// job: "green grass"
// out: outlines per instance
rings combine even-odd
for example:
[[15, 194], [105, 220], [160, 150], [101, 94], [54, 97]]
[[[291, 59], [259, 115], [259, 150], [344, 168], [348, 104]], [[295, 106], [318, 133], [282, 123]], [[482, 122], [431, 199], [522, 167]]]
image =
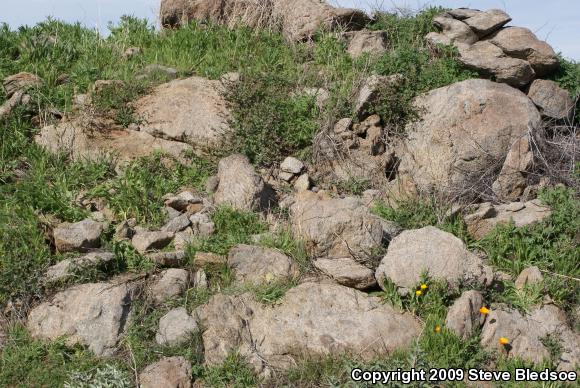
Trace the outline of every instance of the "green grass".
[[[390, 50], [377, 57], [351, 59], [338, 37], [320, 32], [313, 43], [289, 45], [279, 33], [239, 28], [232, 30], [213, 25], [192, 25], [159, 33], [144, 21], [126, 17], [104, 38], [82, 26], [52, 20], [13, 31], [0, 25], [0, 79], [24, 70], [42, 76], [45, 84], [31, 91], [32, 105], [18, 108], [0, 122], [0, 310], [10, 302], [21, 315], [47, 292], [39, 280], [47, 267], [65, 257], [51, 251], [40, 216], [53, 216], [63, 221], [79, 221], [89, 214], [74, 201], [80, 195], [105, 200], [118, 219], [136, 218], [141, 226], [157, 227], [164, 222], [162, 195], [187, 187], [202, 192], [206, 178], [215, 173], [215, 158], [230, 152], [243, 152], [258, 166], [271, 167], [289, 154], [313, 160], [314, 136], [344, 117], [354, 117], [351, 100], [361, 82], [371, 74], [385, 75], [402, 74], [406, 77], [400, 85], [380, 91], [382, 98], [367, 109], [366, 114], [380, 113], [384, 125], [402, 135], [406, 123], [418, 117], [410, 102], [416, 95], [477, 75], [458, 66], [457, 53], [449, 47], [430, 51], [422, 37], [433, 29], [431, 20], [441, 9], [429, 9], [412, 17], [380, 12], [368, 28], [388, 31]], [[195, 75], [217, 80], [226, 72], [240, 72], [241, 81], [230, 86], [226, 95], [232, 114], [233, 138], [210, 158], [191, 157], [191, 165], [184, 166], [161, 154], [135, 160], [119, 175], [110, 161], [72, 162], [67, 155], [50, 155], [34, 145], [35, 123], [53, 122], [51, 110], [71, 115], [73, 94], [90, 92], [96, 80], [121, 80], [125, 87], [106, 90], [92, 99], [95, 112], [125, 126], [137, 122], [129, 103], [166, 79], [160, 74], [140, 79], [144, 67], [155, 63], [176, 68], [180, 77]], [[255, 386], [260, 383], [244, 359], [234, 352], [220, 367], [203, 368], [199, 335], [194, 335], [184, 347], [159, 347], [153, 342], [158, 320], [170, 307], [186, 306], [190, 312], [217, 292], [233, 293], [252, 292], [261, 303], [273, 304], [297, 283], [293, 280], [258, 287], [234, 286], [232, 270], [224, 265], [205, 268], [210, 286], [208, 290], [189, 289], [184, 296], [157, 308], [139, 302], [119, 357], [105, 362], [88, 355], [82, 347], [67, 347], [62, 340], [49, 344], [30, 339], [21, 325], [11, 328], [7, 347], [0, 353], [0, 386], [82, 386], [87, 381], [115, 381], [123, 387], [135, 362], [138, 370], [164, 355], [183, 355], [194, 364], [194, 375], [208, 386]], [[488, 238], [476, 243], [468, 236], [461, 218], [446, 216], [447, 208], [433, 199], [398, 204], [395, 209], [379, 203], [374, 212], [409, 229], [433, 225], [461, 237], [470, 247], [484, 250], [495, 267], [515, 277], [525, 266], [536, 265], [546, 272], [544, 283], [520, 291], [507, 281], [502, 292], [491, 291], [485, 294], [490, 303], [506, 303], [525, 312], [547, 294], [568, 311], [579, 302], [577, 282], [569, 277], [579, 278], [577, 239], [580, 215], [577, 195], [568, 189], [544, 191], [542, 198], [555, 209], [553, 215], [540, 225], [518, 229], [509, 225], [497, 229]], [[340, 356], [319, 360], [299, 360], [297, 367], [273, 380], [283, 386], [336, 386], [350, 383], [349, 370], [356, 366], [375, 369], [469, 366], [513, 368], [521, 361], [494, 359], [478, 346], [478, 333], [463, 341], [445, 329], [436, 333], [433, 328], [440, 324], [457, 293], [436, 282], [428, 282], [429, 288], [420, 296], [400, 297], [392, 287], [380, 294], [384, 300], [416, 313], [425, 323], [425, 330], [414, 346], [387, 357], [367, 362]], [[271, 234], [263, 217], [219, 206], [211, 215], [216, 227], [215, 235], [195, 241], [187, 250], [190, 260], [198, 250], [224, 255], [235, 245], [252, 243], [252, 235], [264, 234], [258, 245], [279, 249], [299, 262], [302, 274], [313, 269], [303, 245], [286, 229]], [[93, 281], [125, 271], [148, 272], [155, 267], [126, 243], [112, 243], [110, 229], [102, 242], [118, 256], [115, 266], [104, 273], [80, 270], [71, 281]], [[580, 92], [579, 64], [563, 61], [562, 70], [552, 78], [575, 96]], [[331, 95], [323, 107], [316, 106], [315, 99], [299, 93], [304, 87], [325, 88]], [[369, 186], [369, 182], [355, 179], [339, 184], [339, 190], [359, 195]], [[122, 53], [134, 45], [142, 50], [139, 54], [124, 60]], [[555, 358], [559, 347], [552, 337], [545, 340]], [[6, 100], [5, 92], [0, 87], [0, 104]]]
[[[91, 356], [80, 346], [67, 347], [63, 339], [51, 343], [47, 343], [31, 339], [22, 325], [16, 325], [9, 330], [7, 343], [4, 349], [0, 354], [0, 385], [7, 387], [44, 387], [61, 386], [74, 379], [74, 375], [83, 374], [93, 375], [99, 369], [114, 369], [116, 373], [101, 374], [101, 378], [112, 384], [111, 377], [115, 377], [121, 381], [130, 381], [127, 368], [121, 363], [115, 360], [104, 360]], [[126, 384], [120, 386], [130, 386]]]

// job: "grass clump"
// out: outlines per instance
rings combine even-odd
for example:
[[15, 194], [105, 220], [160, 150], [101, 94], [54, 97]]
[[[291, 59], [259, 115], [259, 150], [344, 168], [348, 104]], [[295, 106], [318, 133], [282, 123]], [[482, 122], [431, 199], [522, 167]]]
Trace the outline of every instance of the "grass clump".
[[160, 155], [155, 155], [134, 161], [125, 169], [121, 175], [100, 184], [90, 190], [89, 196], [104, 199], [115, 213], [123, 219], [135, 218], [139, 223], [159, 226], [166, 220], [163, 211], [163, 196], [186, 186], [194, 188], [201, 192], [206, 179], [213, 171], [208, 162], [200, 159], [195, 159], [190, 166], [184, 166]]
[[92, 356], [80, 346], [68, 347], [63, 340], [47, 343], [31, 339], [25, 328], [17, 324], [9, 329], [6, 346], [0, 354], [0, 385], [8, 387], [19, 387], [62, 386], [76, 380], [74, 375], [85, 374], [97, 375], [98, 370], [111, 372], [114, 368], [115, 373], [105, 373], [101, 372], [102, 378], [107, 380], [111, 383], [127, 381], [127, 371], [122, 364], [113, 360], [105, 361]]

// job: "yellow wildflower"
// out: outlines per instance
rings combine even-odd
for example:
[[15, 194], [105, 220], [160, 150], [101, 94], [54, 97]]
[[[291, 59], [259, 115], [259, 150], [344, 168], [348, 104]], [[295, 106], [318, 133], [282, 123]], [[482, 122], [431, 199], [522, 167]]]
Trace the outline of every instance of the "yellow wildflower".
[[436, 333], [438, 333], [442, 330], [441, 329], [440, 325], [436, 325], [434, 330], [435, 330]]
[[420, 290], [426, 290], [428, 288], [427, 284], [421, 284], [420, 288], [422, 289]]
[[421, 296], [422, 295], [422, 291], [420, 290], [418, 290], [415, 292], [416, 296]]
[[508, 339], [504, 337], [500, 337], [499, 339], [499, 343], [502, 345], [508, 345], [510, 343], [509, 339]]
[[490, 311], [489, 309], [484, 306], [485, 307], [482, 307], [479, 309], [480, 313], [484, 314], [484, 315], [489, 313]]

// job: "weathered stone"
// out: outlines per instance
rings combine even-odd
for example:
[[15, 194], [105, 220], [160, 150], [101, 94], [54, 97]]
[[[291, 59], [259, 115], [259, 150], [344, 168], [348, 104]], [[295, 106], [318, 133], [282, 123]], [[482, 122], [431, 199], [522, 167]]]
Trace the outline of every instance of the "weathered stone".
[[344, 119], [340, 119], [335, 125], [333, 130], [335, 134], [341, 134], [347, 132], [349, 132], [352, 126], [353, 122], [352, 118], [342, 118]]
[[214, 233], [215, 225], [208, 214], [202, 213], [198, 213], [191, 215], [189, 219], [191, 223], [193, 232], [194, 235], [202, 237], [207, 237]]
[[280, 166], [281, 171], [282, 171], [296, 175], [300, 173], [304, 168], [304, 163], [298, 159], [293, 157], [286, 157]]
[[96, 130], [93, 124], [80, 119], [74, 119], [70, 121], [64, 121], [58, 124], [43, 127], [34, 139], [36, 143], [53, 153], [68, 152], [73, 160], [86, 160], [97, 161], [110, 158], [120, 164], [159, 152], [169, 155], [187, 164], [186, 154], [192, 151], [192, 147], [184, 143], [157, 138], [145, 132], [126, 129], [113, 124], [107, 125], [105, 129]]
[[165, 267], [177, 267], [183, 264], [186, 256], [185, 251], [181, 250], [169, 252], [155, 252], [147, 253], [146, 257], [154, 263], [160, 266]]
[[293, 41], [302, 41], [312, 38], [319, 29], [361, 29], [370, 19], [361, 11], [353, 9], [335, 8], [323, 1], [315, 0], [296, 0], [292, 1], [284, 0], [224, 0], [217, 2], [213, 0], [200, 0], [193, 2], [181, 0], [162, 0], [160, 12], [161, 25], [168, 27], [173, 27], [187, 24], [193, 20], [215, 23], [233, 27], [242, 25], [257, 28], [279, 28], [287, 39]]
[[182, 231], [176, 233], [173, 242], [174, 247], [178, 250], [185, 250], [187, 246], [193, 242], [195, 238], [195, 236], [192, 228], [190, 227]]
[[364, 12], [355, 9], [339, 8], [332, 7], [326, 1], [312, 0], [277, 0], [273, 2], [273, 10], [272, 14], [275, 20], [281, 21], [282, 32], [287, 39], [293, 41], [302, 41], [310, 39], [321, 29], [330, 30], [357, 30], [366, 25], [369, 20], [368, 16]]
[[488, 41], [480, 41], [468, 46], [459, 46], [460, 57], [457, 59], [467, 68], [475, 70], [485, 76], [493, 77], [497, 82], [504, 83], [519, 88], [523, 87], [528, 84], [534, 79], [535, 73], [530, 63], [524, 60], [507, 56], [499, 47]]
[[506, 85], [480, 79], [471, 79], [434, 90], [417, 98], [414, 105], [422, 112], [422, 119], [408, 124], [406, 128], [407, 138], [403, 141], [396, 155], [401, 159], [398, 170], [400, 179], [412, 181], [419, 192], [430, 193], [436, 192], [449, 195], [456, 195], [473, 187], [474, 179], [480, 180], [482, 175], [491, 171], [504, 159], [514, 143], [541, 125], [541, 117], [534, 105], [523, 93]]
[[546, 80], [535, 80], [531, 85], [528, 94], [528, 96], [538, 108], [543, 116], [557, 120], [570, 119], [573, 112], [574, 102], [570, 96], [569, 92], [559, 87], [554, 81]]
[[471, 290], [463, 293], [453, 304], [448, 311], [445, 323], [446, 327], [460, 337], [466, 339], [470, 336], [483, 325], [486, 316], [479, 311], [484, 305], [482, 295], [479, 291]]
[[[554, 305], [546, 305], [534, 308], [529, 314], [523, 315], [516, 310], [511, 310], [503, 308], [491, 310], [483, 327], [481, 335], [481, 345], [487, 349], [496, 350], [510, 358], [515, 357], [539, 364], [550, 357], [549, 350], [543, 345], [543, 340], [549, 335], [559, 342], [563, 352], [559, 360], [555, 360], [559, 370], [573, 370], [580, 365], [580, 336], [568, 327], [566, 314]], [[509, 346], [504, 346], [499, 343], [500, 336], [509, 340]]]
[[6, 96], [8, 99], [18, 92], [25, 93], [28, 89], [40, 86], [43, 84], [43, 79], [34, 74], [26, 72], [22, 72], [6, 77], [3, 81], [3, 85]]
[[529, 137], [526, 135], [515, 142], [511, 147], [507, 155], [497, 180], [493, 182], [492, 187], [493, 192], [501, 199], [515, 201], [522, 195], [527, 185], [527, 174], [533, 166], [534, 159]]
[[295, 262], [289, 257], [277, 250], [273, 249], [241, 244], [234, 247], [229, 251], [227, 264], [233, 269], [236, 282], [241, 283], [264, 284], [292, 278], [298, 274], [298, 268]]
[[111, 252], [101, 251], [94, 251], [83, 256], [71, 259], [65, 259], [48, 268], [44, 276], [44, 280], [47, 282], [54, 282], [66, 279], [70, 276], [75, 274], [75, 271], [89, 268], [97, 268], [105, 265], [111, 262], [115, 259], [115, 255]]
[[148, 292], [156, 304], [161, 304], [172, 298], [182, 295], [188, 287], [189, 283], [189, 272], [184, 269], [178, 269], [172, 268], [163, 271], [159, 274], [155, 276], [148, 288]]
[[523, 289], [527, 285], [532, 285], [543, 282], [544, 278], [540, 270], [537, 266], [530, 266], [532, 267], [525, 268], [519, 275], [515, 281], [515, 287], [518, 289]]
[[122, 221], [115, 229], [114, 237], [113, 237], [115, 241], [127, 240], [132, 238], [134, 233], [134, 227], [136, 226], [137, 222], [135, 218]]
[[473, 16], [463, 20], [480, 38], [486, 36], [502, 27], [512, 20], [510, 16], [501, 10], [495, 9], [491, 9], [486, 11], [478, 13]]
[[135, 114], [145, 122], [140, 125], [140, 131], [168, 140], [184, 142], [192, 146], [196, 153], [203, 154], [221, 146], [231, 131], [228, 124], [229, 114], [222, 92], [221, 82], [197, 77], [191, 77], [186, 79], [176, 80], [163, 84], [155, 88], [152, 93], [137, 100], [134, 104]]
[[218, 188], [214, 195], [214, 200], [217, 205], [224, 204], [228, 204], [237, 210], [246, 211], [256, 210], [260, 208], [267, 208], [269, 203], [269, 193], [261, 177], [257, 174], [247, 158], [242, 155], [236, 154], [220, 160], [218, 167], [218, 171], [219, 183]]
[[74, 251], [87, 252], [88, 250], [100, 247], [101, 241], [101, 235], [105, 229], [105, 224], [100, 222], [94, 221], [90, 219], [86, 219], [76, 223], [64, 223], [57, 226], [53, 232], [55, 247], [60, 252], [67, 252]]
[[497, 226], [507, 224], [513, 221], [516, 227], [521, 227], [539, 222], [551, 215], [551, 211], [550, 207], [543, 205], [538, 199], [524, 203], [518, 202], [509, 204], [499, 205], [493, 205], [489, 203], [483, 203], [472, 213], [464, 217], [470, 235], [477, 239], [481, 239]]
[[347, 42], [347, 51], [352, 58], [357, 58], [364, 54], [367, 54], [371, 56], [379, 56], [388, 50], [388, 37], [386, 31], [373, 31], [364, 29], [364, 30], [347, 32], [343, 35]]
[[221, 364], [230, 352], [237, 351], [248, 359], [254, 369], [262, 372], [266, 366], [286, 369], [294, 366], [297, 358], [322, 356], [336, 354], [353, 354], [365, 360], [390, 354], [396, 349], [407, 347], [419, 334], [421, 325], [411, 314], [399, 311], [381, 302], [379, 298], [371, 297], [359, 291], [335, 284], [316, 283], [306, 282], [290, 290], [275, 306], [265, 307], [256, 302], [247, 294], [240, 296], [215, 295], [207, 304], [196, 310], [201, 325], [204, 329], [203, 336], [206, 363], [210, 365]]
[[540, 77], [544, 76], [557, 69], [559, 65], [559, 59], [552, 47], [544, 41], [540, 41], [533, 32], [526, 28], [518, 27], [508, 27], [502, 29], [489, 38], [492, 43], [500, 48], [503, 52], [511, 57], [522, 59], [529, 62], [537, 75]]
[[334, 259], [320, 258], [313, 262], [315, 267], [338, 283], [345, 286], [363, 290], [377, 285], [374, 275], [374, 271], [350, 258], [340, 258]]
[[307, 191], [297, 194], [295, 203], [290, 207], [292, 230], [296, 237], [302, 239], [311, 255], [315, 257], [353, 257], [361, 259], [367, 259], [372, 251], [380, 247], [384, 238], [382, 226], [379, 218], [371, 214], [361, 201], [355, 198], [349, 197], [343, 199], [335, 198], [330, 198], [323, 194], [317, 194]]
[[446, 36], [450, 41], [459, 43], [472, 44], [478, 41], [478, 37], [467, 24], [455, 19], [450, 14], [444, 13], [437, 16], [433, 19], [433, 24], [442, 31], [442, 34]]
[[184, 307], [179, 307], [170, 311], [159, 320], [159, 328], [156, 334], [155, 339], [158, 344], [169, 346], [175, 346], [187, 341], [190, 337], [198, 328], [196, 320], [190, 315], [189, 315]]
[[163, 357], [158, 361], [147, 366], [139, 375], [139, 384], [140, 388], [191, 388], [192, 384], [192, 368], [190, 362], [183, 357], [179, 356], [173, 357]]
[[182, 214], [170, 220], [167, 224], [162, 227], [162, 231], [172, 233], [176, 233], [181, 231], [185, 229], [190, 226], [191, 222], [187, 214]]
[[171, 27], [184, 26], [193, 20], [201, 22], [210, 22], [225, 25], [229, 27], [246, 26], [257, 28], [269, 27], [273, 23], [272, 14], [272, 0], [198, 0], [194, 2], [186, 0], [161, 0], [160, 15], [161, 25], [165, 27]]
[[491, 268], [485, 265], [480, 257], [468, 251], [465, 245], [461, 240], [449, 233], [440, 230], [431, 226], [415, 230], [406, 230], [393, 239], [389, 245], [387, 253], [376, 270], [375, 276], [380, 287], [384, 287], [384, 281], [389, 280], [401, 288], [401, 292], [405, 293], [417, 286], [425, 272], [430, 279], [446, 281], [452, 287], [457, 287], [460, 283], [464, 284], [475, 283], [490, 284], [493, 279]]
[[451, 10], [446, 12], [456, 19], [461, 20], [463, 20], [476, 16], [482, 12], [482, 11], [474, 9], [464, 8], [459, 8]]
[[193, 284], [196, 289], [207, 289], [208, 287], [207, 275], [203, 269], [200, 269], [195, 272]]
[[33, 337], [44, 339], [54, 340], [65, 335], [69, 344], [79, 343], [87, 346], [94, 353], [99, 356], [110, 356], [115, 352], [117, 345], [127, 326], [127, 322], [130, 316], [132, 303], [138, 293], [141, 285], [137, 282], [120, 283], [113, 281], [106, 283], [93, 283], [78, 285], [58, 293], [47, 301], [34, 308], [29, 314], [27, 326]]
[[201, 268], [207, 265], [223, 265], [227, 263], [227, 258], [213, 253], [203, 252], [196, 252], [194, 259], [194, 265], [199, 268]]
[[294, 183], [294, 187], [297, 192], [301, 192], [306, 191], [310, 188], [311, 183], [309, 175], [306, 173], [300, 176]]
[[174, 234], [169, 232], [161, 231], [138, 231], [132, 239], [132, 245], [138, 252], [142, 254], [148, 251], [154, 250], [161, 249], [165, 247], [170, 243], [174, 236]]
[[189, 191], [181, 191], [178, 195], [173, 196], [169, 196], [165, 201], [165, 205], [174, 209], [180, 212], [184, 212], [187, 211], [188, 206], [192, 204], [203, 204], [203, 199]]

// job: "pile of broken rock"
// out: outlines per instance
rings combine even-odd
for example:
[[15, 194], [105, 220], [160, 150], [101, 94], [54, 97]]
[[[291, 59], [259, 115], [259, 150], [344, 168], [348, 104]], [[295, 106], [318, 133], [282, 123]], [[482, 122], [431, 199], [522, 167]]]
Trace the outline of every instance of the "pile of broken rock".
[[[206, 365], [222, 363], [230, 352], [239, 351], [262, 376], [293, 366], [300, 357], [347, 353], [369, 360], [411, 345], [424, 330], [424, 323], [410, 313], [401, 311], [367, 292], [392, 283], [402, 295], [411, 292], [426, 271], [433, 280], [445, 282], [453, 289], [460, 285], [480, 289], [488, 287], [500, 277], [479, 253], [471, 252], [459, 238], [432, 226], [409, 230], [375, 216], [368, 208], [377, 192], [365, 192], [362, 197], [338, 195], [312, 187], [311, 167], [294, 157], [286, 157], [274, 174], [263, 178], [245, 156], [234, 154], [220, 160], [217, 175], [209, 180], [206, 195], [187, 190], [163, 197], [167, 221], [159, 230], [143, 229], [134, 219], [115, 224], [115, 240], [124, 240], [163, 270], [149, 277], [121, 275], [103, 282], [78, 284], [62, 290], [29, 311], [28, 328], [34, 337], [53, 340], [65, 335], [70, 343], [81, 343], [100, 356], [114, 355], [129, 324], [135, 301], [145, 296], [157, 306], [183, 294], [191, 287], [204, 290], [211, 283], [203, 269], [207, 265], [226, 265], [232, 270], [234, 285], [255, 285], [292, 280], [298, 283], [273, 305], [262, 305], [251, 292], [238, 295], [215, 293], [208, 302], [191, 312], [182, 307], [169, 310], [159, 321], [155, 341], [160, 345], [176, 346], [187, 342], [193, 332], [201, 332]], [[558, 67], [558, 60], [552, 49], [526, 29], [504, 26], [511, 19], [504, 12], [456, 9], [434, 18], [441, 32], [428, 34], [427, 40], [434, 44], [455, 44], [465, 65], [491, 76], [496, 80], [472, 79], [437, 89], [418, 97], [414, 103], [422, 108], [422, 120], [408, 124], [407, 137], [390, 150], [379, 116], [369, 116], [354, 124], [348, 117], [337, 122], [332, 135], [349, 145], [351, 159], [337, 164], [334, 173], [339, 176], [374, 174], [378, 171], [392, 170], [385, 185], [411, 187], [410, 192], [454, 196], [454, 189], [468, 187], [474, 174], [497, 169], [490, 183], [493, 193], [505, 204], [483, 203], [463, 209], [469, 233], [479, 240], [497, 225], [514, 221], [516, 227], [538, 223], [552, 211], [535, 199], [526, 179], [534, 159], [531, 143], [541, 129], [542, 118], [567, 119], [572, 105], [571, 97], [553, 82], [539, 79]], [[35, 141], [53, 151], [69, 148], [73, 157], [85, 158], [112, 151], [124, 161], [160, 150], [180, 158], [185, 150], [201, 154], [219, 147], [231, 132], [226, 101], [220, 92], [226, 83], [194, 77], [172, 80], [135, 102], [136, 113], [145, 119], [139, 128], [113, 128], [107, 134], [90, 132], [80, 117], [42, 128]], [[568, 326], [564, 313], [551, 304], [536, 307], [527, 314], [499, 305], [486, 317], [478, 313], [485, 301], [480, 291], [465, 291], [449, 310], [445, 325], [463, 338], [482, 328], [481, 346], [496, 351], [499, 335], [514, 337], [509, 355], [537, 362], [549, 353], [540, 338], [556, 333], [565, 339], [559, 369], [574, 369], [580, 363], [580, 335]], [[300, 280], [299, 263], [279, 250], [246, 244], [235, 245], [225, 257], [205, 252], [196, 252], [192, 266], [185, 270], [186, 246], [197, 237], [208, 237], [216, 232], [210, 215], [215, 206], [227, 205], [241, 211], [265, 212], [277, 203], [289, 213], [287, 224], [294, 237], [304, 243], [316, 272]], [[56, 251], [79, 253], [47, 269], [45, 276], [46, 284], [67, 280], [81, 268], [106, 266], [115, 260], [114, 254], [101, 249], [101, 238], [114, 220], [103, 211], [77, 223], [56, 223], [50, 234]], [[349, 20], [349, 29], [357, 29], [361, 11], [336, 9], [314, 1], [301, 0], [293, 7], [281, 7], [295, 2], [273, 1], [269, 13], [244, 13], [253, 27], [280, 11], [284, 15], [282, 29], [287, 37], [299, 41], [313, 35], [312, 26]], [[190, 386], [191, 366], [183, 357], [166, 357], [141, 371], [141, 386]], [[163, 1], [162, 22], [172, 26], [194, 19], [226, 23], [241, 19], [218, 8], [217, 2], [200, 1], [186, 9], [176, 8], [185, 2]], [[372, 77], [362, 86], [355, 103], [357, 113], [376, 96], [374, 88], [399, 81], [400, 77]], [[41, 81], [33, 77], [21, 76], [5, 81], [7, 90], [22, 80], [21, 91]], [[516, 284], [535, 282], [542, 276], [537, 269], [526, 269]], [[365, 48], [361, 35], [348, 34], [351, 43]], [[291, 193], [274, 188], [292, 184]], [[304, 23], [304, 14], [315, 19], [318, 23]]]

